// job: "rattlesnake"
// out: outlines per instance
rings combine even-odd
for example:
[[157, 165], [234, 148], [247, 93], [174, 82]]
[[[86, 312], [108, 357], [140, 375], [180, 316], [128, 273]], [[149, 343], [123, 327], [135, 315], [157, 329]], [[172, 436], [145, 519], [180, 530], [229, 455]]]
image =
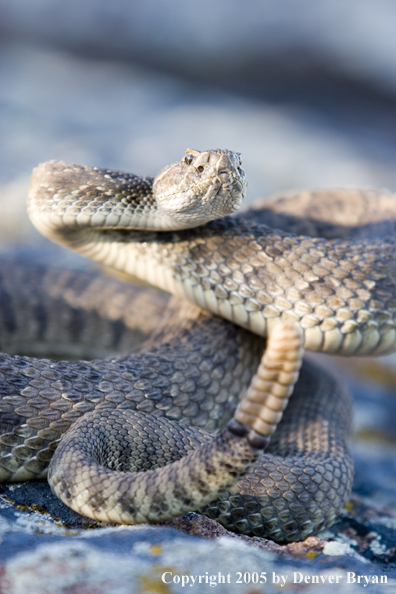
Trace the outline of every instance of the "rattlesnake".
[[[75, 507], [94, 517], [116, 521], [155, 521], [186, 509], [174, 501], [191, 501], [194, 507], [206, 503], [203, 511], [232, 529], [285, 541], [300, 539], [332, 523], [344, 505], [350, 491], [352, 468], [348, 447], [350, 404], [348, 393], [329, 376], [307, 364], [303, 366], [299, 384], [267, 451], [249, 474], [226, 494], [226, 490], [252, 464], [265, 441], [258, 435], [269, 435], [282, 416], [264, 413], [267, 383], [254, 378], [245, 399], [227, 428], [215, 439], [183, 429], [185, 445], [179, 453], [172, 452], [176, 434], [164, 426], [148, 431], [158, 435], [173, 434], [165, 454], [155, 453], [158, 467], [178, 457], [201, 441], [207, 467], [195, 452], [178, 465], [182, 470], [149, 471], [146, 479], [138, 475], [137, 500], [127, 501], [126, 490], [133, 490], [124, 474], [121, 498], [107, 472], [81, 471], [80, 454], [70, 454], [69, 444], [86, 443], [103, 462], [103, 447], [73, 433], [85, 422], [89, 437], [101, 429], [105, 417], [110, 421], [110, 438], [117, 453], [121, 447], [111, 427], [116, 426], [118, 435], [134, 432], [140, 423], [155, 423], [159, 415], [212, 430], [225, 425], [243, 389], [233, 390], [235, 382], [248, 384], [259, 361], [260, 339], [189, 306], [173, 305], [173, 317], [132, 361], [126, 357], [91, 363], [52, 363], [6, 358], [1, 367], [9, 394], [11, 369], [18, 369], [31, 385], [18, 387], [27, 411], [15, 395], [2, 398], [11, 418], [3, 443], [11, 448], [0, 461], [4, 480], [43, 476], [61, 433], [84, 412], [88, 420], [76, 423], [55, 456], [50, 469], [52, 487], [68, 504], [77, 499]], [[237, 210], [246, 185], [238, 154], [220, 150], [203, 152], [187, 151], [183, 161], [157, 176], [153, 191], [165, 186], [172, 212], [161, 212], [161, 229], [174, 229], [170, 216], [178, 215], [182, 230], [151, 231], [156, 215], [146, 216], [146, 206], [154, 213], [165, 208], [161, 198], [153, 208], [152, 180], [120, 173], [52, 162], [40, 166], [32, 176], [29, 203], [30, 216], [42, 233], [96, 260], [137, 275], [261, 335], [272, 334], [275, 346], [290, 331], [296, 346], [289, 348], [294, 364], [292, 376], [274, 376], [276, 394], [280, 384], [283, 398], [295, 379], [301, 348], [297, 326], [302, 328], [306, 348], [345, 354], [381, 353], [393, 349], [396, 337], [394, 321], [393, 239], [378, 239], [360, 240], [357, 231], [350, 241], [297, 236], [287, 231], [274, 230], [262, 224], [263, 209], [207, 223], [202, 227], [188, 229], [191, 224], [203, 223], [201, 205], [209, 212], [208, 221], [217, 217], [229, 198], [229, 211]], [[143, 469], [155, 446], [141, 447], [136, 460], [127, 461], [133, 439], [127, 438], [119, 465], [112, 454], [106, 464], [119, 469]], [[377, 210], [392, 209], [393, 195], [357, 190], [344, 193], [350, 199], [381, 207]], [[287, 227], [314, 235], [318, 226], [330, 237], [337, 227], [325, 221], [300, 223], [289, 211]], [[243, 444], [245, 465], [232, 470], [224, 440]], [[189, 219], [185, 191], [194, 188], [193, 222]], [[155, 416], [141, 421], [125, 409], [140, 409]], [[136, 211], [142, 216], [144, 231], [129, 230], [126, 226], [136, 222]], [[217, 493], [211, 477], [215, 471], [225, 479]], [[116, 492], [119, 513], [109, 511], [109, 501]], [[274, 372], [268, 362], [261, 363], [261, 375]], [[24, 429], [15, 428], [24, 412], [28, 418]], [[72, 493], [81, 478], [85, 495]], [[264, 408], [249, 406], [249, 397], [264, 403]], [[298, 200], [306, 205], [314, 195], [304, 194]], [[69, 461], [59, 476], [60, 456]], [[267, 420], [267, 425], [253, 419], [250, 412]], [[198, 330], [199, 339], [190, 339], [192, 327]], [[97, 487], [84, 483], [90, 473]], [[195, 472], [191, 460], [195, 457], [201, 468]], [[68, 475], [68, 467], [77, 472], [78, 480]], [[283, 215], [271, 214], [277, 225]], [[270, 344], [268, 357], [278, 350]], [[28, 432], [36, 428], [38, 438]], [[62, 412], [55, 420], [54, 411]]]

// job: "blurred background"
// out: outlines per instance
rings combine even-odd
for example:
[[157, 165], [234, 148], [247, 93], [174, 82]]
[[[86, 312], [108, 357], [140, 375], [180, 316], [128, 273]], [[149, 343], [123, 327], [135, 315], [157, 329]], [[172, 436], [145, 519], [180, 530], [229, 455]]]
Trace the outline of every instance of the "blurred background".
[[283, 189], [348, 184], [396, 187], [395, 159], [396, 155], [396, 4], [390, 0], [245, 0], [202, 0], [195, 2], [160, 0], [0, 0], [0, 199], [4, 216], [0, 218], [0, 237], [3, 242], [13, 238], [16, 229], [9, 219], [17, 215], [17, 227], [25, 238], [30, 229], [24, 217], [26, 189], [31, 169], [44, 160], [57, 159], [154, 175], [160, 168], [182, 157], [185, 149], [227, 148], [240, 151], [249, 180], [248, 199]]
[[[181, 158], [185, 149], [227, 148], [241, 152], [249, 182], [248, 200], [283, 189], [352, 185], [396, 188], [396, 3], [391, 0], [202, 0], [198, 2], [175, 0], [0, 0], [0, 246], [39, 241], [25, 214], [28, 181], [31, 170], [40, 162], [52, 159], [155, 175], [160, 168]], [[395, 404], [393, 371], [387, 374], [387, 388], [367, 388], [367, 381], [355, 386], [358, 396], [357, 427], [367, 440], [354, 448], [358, 471], [356, 481], [362, 495], [375, 495], [377, 503], [396, 508]], [[381, 450], [372, 447], [380, 434]]]

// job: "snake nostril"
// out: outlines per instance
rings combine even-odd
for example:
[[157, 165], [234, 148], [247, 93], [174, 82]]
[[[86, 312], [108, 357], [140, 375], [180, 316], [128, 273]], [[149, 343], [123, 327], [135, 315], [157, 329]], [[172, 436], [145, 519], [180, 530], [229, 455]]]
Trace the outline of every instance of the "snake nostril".
[[202, 166], [198, 166], [197, 169], [198, 172], [201, 173], [204, 171], [204, 167], [201, 165]]

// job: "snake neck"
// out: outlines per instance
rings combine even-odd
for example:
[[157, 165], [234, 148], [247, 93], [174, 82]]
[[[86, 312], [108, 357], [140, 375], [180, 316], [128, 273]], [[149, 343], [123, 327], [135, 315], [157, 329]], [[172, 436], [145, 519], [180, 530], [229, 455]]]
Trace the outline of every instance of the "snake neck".
[[52, 161], [39, 165], [32, 173], [28, 198], [28, 210], [30, 218], [40, 232], [49, 237], [63, 229], [139, 229], [169, 230], [195, 227], [239, 210], [246, 191], [246, 179], [238, 154], [228, 150], [216, 149], [202, 152], [193, 151], [180, 161], [165, 168], [154, 178], [60, 162]]
[[44, 235], [55, 241], [59, 241], [58, 237], [76, 228], [80, 230], [99, 229], [103, 227], [127, 226], [138, 229], [156, 228], [160, 230], [172, 228], [172, 221], [161, 209], [153, 190], [154, 178], [137, 176], [114, 171], [82, 166], [72, 166], [77, 185], [74, 190], [68, 189], [67, 180], [70, 170], [64, 163], [52, 161], [38, 167], [54, 170], [53, 175], [56, 175], [56, 184], [42, 182], [40, 175], [33, 175], [31, 180], [28, 203], [28, 213], [36, 228]]

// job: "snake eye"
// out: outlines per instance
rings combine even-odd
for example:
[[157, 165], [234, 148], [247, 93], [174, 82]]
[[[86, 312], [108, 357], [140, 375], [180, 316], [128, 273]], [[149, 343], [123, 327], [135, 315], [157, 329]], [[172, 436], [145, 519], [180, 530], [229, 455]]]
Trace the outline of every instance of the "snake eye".
[[184, 159], [186, 164], [189, 165], [191, 164], [193, 160], [193, 156], [191, 154], [187, 154]]
[[197, 167], [197, 171], [200, 173], [202, 173], [204, 171], [204, 167], [201, 165]]

